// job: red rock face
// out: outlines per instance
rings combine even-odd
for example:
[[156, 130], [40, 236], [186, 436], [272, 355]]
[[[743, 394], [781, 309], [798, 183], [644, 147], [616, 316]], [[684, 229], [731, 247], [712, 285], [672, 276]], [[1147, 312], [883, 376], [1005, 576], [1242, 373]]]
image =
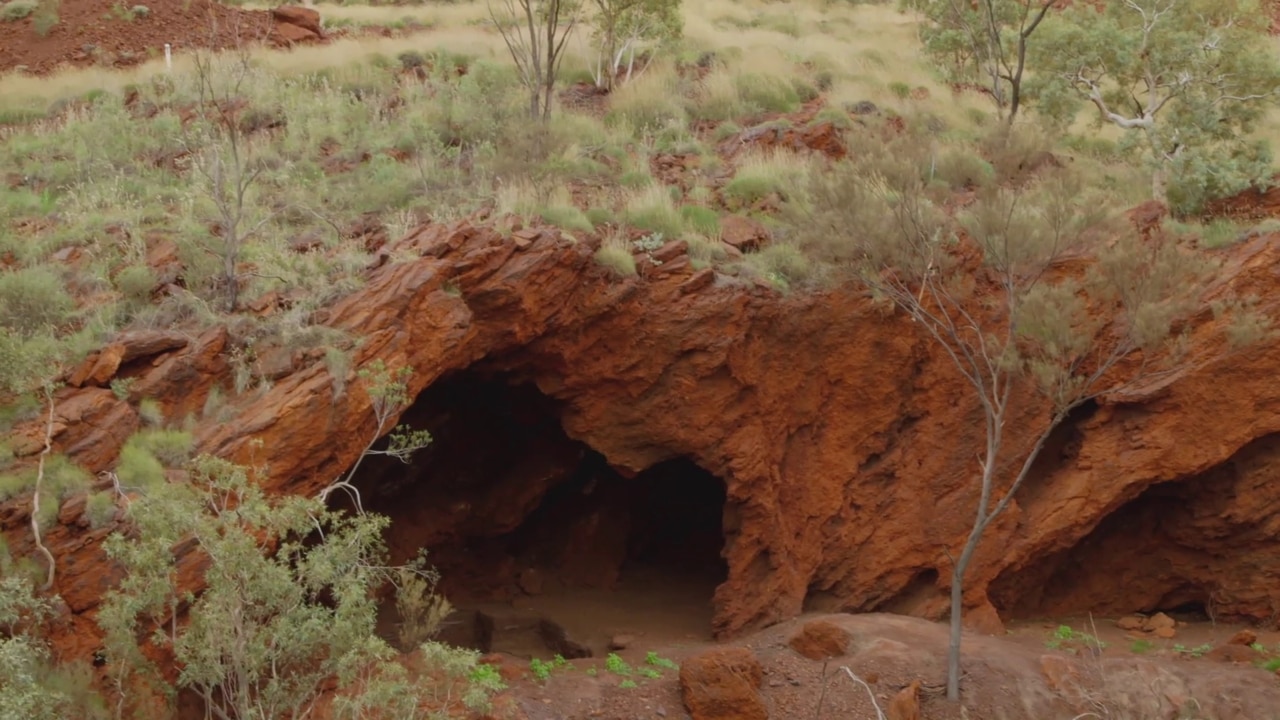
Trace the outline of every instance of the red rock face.
[[[566, 435], [601, 453], [618, 472], [630, 474], [681, 457], [723, 480], [731, 514], [725, 522], [727, 578], [715, 594], [715, 631], [725, 636], [795, 615], [809, 604], [852, 610], [888, 609], [937, 618], [945, 611], [949, 561], [967, 533], [976, 500], [974, 450], [983, 439], [979, 413], [949, 363], [901, 317], [873, 308], [857, 290], [789, 296], [670, 260], [640, 279], [616, 280], [594, 262], [590, 243], [571, 244], [546, 231], [517, 243], [490, 229], [463, 224], [422, 228], [400, 244], [420, 259], [375, 269], [364, 289], [329, 309], [327, 323], [364, 338], [352, 367], [378, 359], [415, 368], [410, 390], [415, 395], [447, 373], [477, 364], [520, 376], [554, 401]], [[1016, 501], [989, 531], [968, 573], [967, 606], [989, 626], [996, 614], [1095, 610], [1148, 611], [1183, 602], [1211, 602], [1218, 616], [1270, 617], [1280, 602], [1280, 548], [1274, 526], [1280, 495], [1269, 468], [1280, 462], [1280, 386], [1274, 382], [1280, 342], [1276, 340], [1190, 368], [1142, 397], [1110, 398], [1063, 426]], [[202, 421], [197, 430], [199, 449], [267, 468], [272, 491], [311, 494], [352, 465], [374, 428], [369, 399], [352, 374], [338, 399], [325, 364], [314, 355], [286, 358], [271, 389], [234, 400], [234, 422]], [[116, 373], [135, 378], [130, 395], [157, 398], [171, 418], [199, 412], [212, 384], [227, 377], [226, 332], [218, 328], [177, 347], [163, 339], [125, 345]], [[58, 642], [66, 651], [87, 651], [95, 642], [89, 617], [112, 573], [99, 548], [104, 531], [89, 531], [72, 501], [45, 539], [61, 563], [57, 589], [74, 613]], [[59, 397], [56, 445], [94, 472], [110, 469], [120, 445], [139, 423], [134, 409], [103, 387], [65, 388]], [[1238, 248], [1221, 276], [1273, 306], [1280, 246], [1264, 237]], [[0, 525], [14, 554], [30, 553], [25, 498], [0, 503]], [[518, 524], [536, 502], [536, 493], [466, 515], [471, 523]], [[119, 349], [112, 348], [83, 372], [86, 385], [100, 384]], [[1041, 416], [1031, 405], [1011, 426], [1019, 432]]]

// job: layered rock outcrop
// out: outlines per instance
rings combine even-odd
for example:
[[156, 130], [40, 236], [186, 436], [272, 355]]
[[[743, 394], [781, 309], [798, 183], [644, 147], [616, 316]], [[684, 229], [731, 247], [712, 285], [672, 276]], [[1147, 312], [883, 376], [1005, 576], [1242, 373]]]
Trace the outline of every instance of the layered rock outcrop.
[[[639, 278], [617, 279], [593, 260], [591, 243], [566, 241], [553, 231], [521, 231], [513, 235], [464, 223], [423, 227], [399, 243], [397, 252], [415, 257], [373, 270], [364, 288], [329, 308], [323, 322], [364, 339], [352, 352], [352, 371], [376, 359], [415, 370], [409, 390], [416, 395], [447, 373], [480, 363], [517, 373], [555, 401], [564, 430], [628, 474], [676, 457], [690, 460], [725, 483], [727, 578], [714, 597], [716, 632], [729, 635], [812, 609], [886, 610], [938, 617], [944, 612], [950, 550], [959, 546], [972, 520], [980, 415], [948, 361], [901, 316], [872, 305], [857, 289], [790, 295], [693, 266], [680, 252]], [[1280, 603], [1280, 483], [1269, 482], [1268, 468], [1280, 461], [1280, 386], [1272, 380], [1280, 361], [1280, 339], [1234, 354], [1216, 353], [1140, 395], [1107, 398], [1068, 421], [1015, 503], [990, 530], [969, 572], [968, 604], [975, 618], [996, 621], [996, 611], [1027, 613], [1091, 609], [1146, 610], [1171, 602], [1212, 602], [1218, 616], [1272, 617]], [[201, 421], [198, 448], [264, 468], [273, 491], [311, 494], [355, 461], [375, 426], [368, 397], [353, 381], [338, 389], [319, 352], [292, 354], [282, 349], [259, 356], [275, 383], [234, 401], [234, 422]], [[109, 470], [121, 444], [139, 422], [134, 406], [101, 387], [112, 376], [134, 378], [130, 399], [157, 398], [168, 417], [198, 416], [210, 388], [227, 375], [226, 330], [214, 329], [189, 338], [127, 338], [103, 350], [59, 398], [55, 445], [94, 472]], [[45, 539], [61, 564], [56, 588], [71, 609], [61, 640], [64, 651], [86, 651], [95, 640], [89, 616], [112, 576], [99, 544], [109, 529], [92, 530], [82, 518], [83, 501], [71, 500]], [[1272, 236], [1235, 248], [1220, 280], [1257, 295], [1273, 312], [1280, 241]], [[12, 553], [32, 551], [24, 531], [26, 499], [0, 503], [0, 522]], [[1031, 427], [1038, 411], [1030, 407], [1013, 427]]]

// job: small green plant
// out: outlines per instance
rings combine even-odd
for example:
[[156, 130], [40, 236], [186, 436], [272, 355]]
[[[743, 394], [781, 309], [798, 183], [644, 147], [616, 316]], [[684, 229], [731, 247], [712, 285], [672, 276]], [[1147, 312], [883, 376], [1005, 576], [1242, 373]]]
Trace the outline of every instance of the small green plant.
[[530, 671], [534, 678], [540, 682], [546, 682], [551, 676], [554, 666], [550, 663], [537, 658], [530, 659]]
[[596, 677], [598, 674], [598, 669], [594, 667], [589, 667], [585, 672], [587, 676], [592, 677]]
[[646, 653], [645, 664], [654, 667], [671, 670], [679, 670], [679, 665], [671, 660], [660, 656], [655, 652], [651, 651]]
[[632, 680], [628, 679], [620, 682], [618, 687], [621, 689], [633, 689], [639, 686]]
[[1135, 639], [1130, 646], [1130, 651], [1135, 654], [1143, 654], [1149, 652], [1155, 648], [1155, 644], [1149, 640], [1143, 639]]
[[606, 658], [605, 667], [608, 672], [618, 675], [627, 676], [632, 674], [632, 667], [616, 653], [610, 653]]
[[1195, 659], [1201, 657], [1212, 650], [1212, 645], [1208, 643], [1189, 648], [1182, 644], [1178, 643], [1173, 646], [1173, 651], [1178, 654]]
[[662, 677], [661, 671], [651, 667], [643, 667], [638, 670], [639, 674], [650, 679], [658, 679]]
[[110, 383], [110, 387], [113, 394], [118, 400], [124, 401], [128, 400], [130, 389], [136, 380], [135, 378], [113, 378]]
[[1077, 631], [1067, 625], [1060, 625], [1045, 642], [1046, 649], [1061, 650], [1072, 653], [1076, 653], [1083, 648], [1094, 648], [1100, 650], [1105, 648], [1108, 644], [1091, 634]]

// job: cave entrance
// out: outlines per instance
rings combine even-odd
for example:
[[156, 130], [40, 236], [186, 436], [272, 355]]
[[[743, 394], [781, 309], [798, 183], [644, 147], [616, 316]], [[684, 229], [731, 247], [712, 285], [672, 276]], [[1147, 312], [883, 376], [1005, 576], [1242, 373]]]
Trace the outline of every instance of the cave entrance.
[[[530, 657], [602, 655], [620, 646], [648, 646], [710, 639], [714, 591], [728, 576], [723, 558], [725, 494], [723, 482], [687, 459], [673, 459], [628, 477], [611, 467], [602, 455], [566, 436], [560, 424], [558, 405], [531, 386], [506, 376], [467, 371], [442, 378], [422, 393], [402, 421], [431, 432], [434, 441], [407, 465], [371, 456], [355, 480], [367, 508], [392, 518], [387, 540], [395, 562], [407, 560], [423, 548], [441, 576], [439, 589], [457, 609], [446, 622], [440, 638], [454, 644]], [[394, 643], [399, 619], [393, 601], [383, 607], [383, 631]]]

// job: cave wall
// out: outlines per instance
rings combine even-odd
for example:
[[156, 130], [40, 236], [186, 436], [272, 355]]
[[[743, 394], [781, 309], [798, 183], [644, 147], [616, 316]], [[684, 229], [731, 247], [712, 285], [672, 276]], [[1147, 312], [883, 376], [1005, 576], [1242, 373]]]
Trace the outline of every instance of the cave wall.
[[1222, 464], [1190, 478], [1151, 486], [1107, 516], [1080, 542], [1022, 569], [1006, 569], [992, 585], [991, 594], [998, 607], [1018, 616], [1051, 616], [1087, 610], [1115, 614], [1164, 610], [1190, 605], [1200, 606], [1218, 620], [1280, 618], [1280, 604], [1273, 589], [1280, 585], [1280, 555], [1276, 555], [1275, 539], [1280, 536], [1280, 498], [1273, 488], [1280, 476], [1280, 436], [1270, 434], [1251, 442]]
[[[661, 250], [667, 261], [635, 279], [617, 279], [592, 260], [593, 243], [564, 241], [553, 231], [521, 231], [516, 236], [462, 222], [420, 228], [395, 249], [418, 258], [375, 269], [364, 288], [322, 312], [319, 320], [363, 339], [352, 351], [355, 369], [377, 359], [416, 370], [408, 389], [416, 396], [445, 374], [480, 363], [530, 382], [556, 403], [566, 436], [602, 454], [619, 473], [633, 474], [673, 458], [686, 458], [724, 481], [732, 514], [725, 551], [729, 577], [716, 593], [715, 631], [727, 635], [797, 614], [810, 596], [821, 595], [850, 610], [899, 606], [933, 618], [945, 611], [946, 550], [960, 546], [976, 500], [974, 447], [983, 434], [976, 409], [948, 362], [901, 317], [874, 306], [857, 290], [783, 296], [762, 285], [693, 268], [679, 242]], [[994, 619], [992, 583], [1004, 608], [1044, 607], [1045, 601], [1025, 601], [1045, 572], [1042, 561], [1067, 552], [1154, 485], [1195, 483], [1256, 439], [1280, 432], [1280, 386], [1272, 381], [1280, 361], [1280, 339], [1196, 365], [1137, 394], [1102, 398], [1096, 411], [1072, 421], [1069, 450], [1039, 472], [988, 534], [969, 572], [966, 602], [974, 618]], [[269, 389], [236, 400], [236, 423], [202, 423], [197, 430], [199, 449], [267, 468], [267, 483], [278, 492], [312, 493], [352, 465], [374, 429], [370, 400], [350, 373], [341, 392], [316, 354], [294, 359]], [[57, 444], [95, 471], [108, 470], [135, 410], [103, 390], [68, 388], [58, 406], [79, 408], [79, 417], [60, 417]], [[71, 502], [47, 540], [66, 568], [57, 582], [82, 633], [104, 581], [99, 531], [90, 531]], [[160, 356], [135, 386], [153, 387], [165, 408], [199, 397], [220, 377], [212, 362], [217, 337]], [[1212, 574], [1246, 601], [1224, 600], [1221, 610], [1261, 617], [1261, 597], [1280, 598], [1280, 586], [1259, 575], [1253, 558], [1280, 550], [1276, 538], [1259, 533], [1253, 554], [1220, 556]], [[1262, 310], [1275, 313], [1277, 246], [1262, 238], [1235, 248], [1219, 278], [1260, 296]], [[1261, 484], [1250, 503], [1233, 506], [1228, 522], [1200, 516], [1188, 530], [1210, 536], [1270, 520], [1280, 484]], [[21, 531], [22, 503], [0, 504], [0, 524], [15, 553], [31, 550]], [[1010, 421], [1015, 445], [1038, 414], [1031, 406]], [[508, 519], [482, 507], [477, 522], [508, 526]], [[1214, 350], [1211, 321], [1192, 340]], [[203, 359], [209, 371], [180, 374]]]

